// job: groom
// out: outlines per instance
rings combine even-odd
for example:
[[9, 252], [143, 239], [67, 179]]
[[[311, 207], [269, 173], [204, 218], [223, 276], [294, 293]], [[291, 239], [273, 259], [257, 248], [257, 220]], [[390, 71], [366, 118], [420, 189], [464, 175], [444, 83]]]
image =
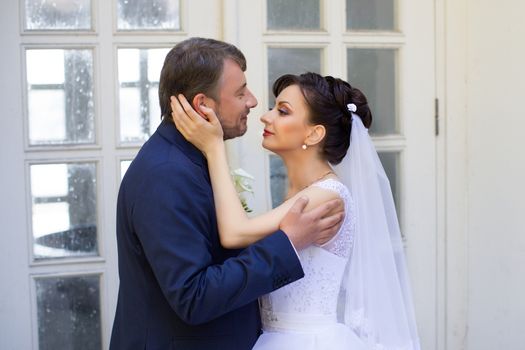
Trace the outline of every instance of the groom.
[[197, 94], [203, 94], [216, 101], [216, 112], [221, 121], [225, 138], [239, 137], [246, 132], [248, 113], [258, 102], [247, 87], [244, 74], [246, 63], [243, 54], [233, 45], [211, 39], [193, 38], [177, 44], [167, 55], [160, 77], [159, 96], [163, 120], [158, 129], [144, 145], [124, 176], [119, 192], [117, 208], [117, 233], [120, 285], [117, 307], [109, 349], [200, 349], [251, 349], [261, 331], [257, 298], [301, 278], [304, 274], [295, 249], [300, 249], [318, 240], [322, 231], [329, 236], [336, 234], [342, 215], [336, 214], [327, 219], [320, 220], [341, 203], [331, 202], [307, 213], [302, 213], [307, 201], [298, 201], [282, 221], [281, 229], [243, 250], [227, 250], [221, 247], [218, 236], [213, 196], [205, 157], [183, 138], [171, 121], [170, 96], [182, 93], [192, 102]]

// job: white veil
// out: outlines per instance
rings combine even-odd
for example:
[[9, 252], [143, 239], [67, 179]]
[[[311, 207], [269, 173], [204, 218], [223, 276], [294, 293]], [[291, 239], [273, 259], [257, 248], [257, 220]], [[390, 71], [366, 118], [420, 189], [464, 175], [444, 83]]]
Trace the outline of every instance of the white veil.
[[348, 153], [340, 164], [334, 169], [340, 179], [349, 189], [354, 200], [357, 220], [353, 247], [343, 282], [342, 303], [344, 307], [344, 323], [351, 327], [365, 343], [367, 349], [396, 350], [420, 350], [408, 275], [398, 221], [389, 182], [367, 130], [357, 114], [352, 113], [351, 141]]

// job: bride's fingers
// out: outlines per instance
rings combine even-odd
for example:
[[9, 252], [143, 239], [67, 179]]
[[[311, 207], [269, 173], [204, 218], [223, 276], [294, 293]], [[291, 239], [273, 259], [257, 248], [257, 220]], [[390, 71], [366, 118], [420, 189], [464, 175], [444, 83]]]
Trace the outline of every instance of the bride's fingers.
[[[187, 139], [189, 139], [189, 136], [193, 134], [201, 128], [205, 122], [202, 117], [195, 112], [189, 104], [183, 95], [179, 95], [178, 99], [177, 97], [171, 96], [172, 114], [173, 120], [180, 131], [184, 131], [183, 135]], [[197, 115], [193, 118], [192, 114]], [[191, 110], [186, 110], [189, 108]]]
[[200, 105], [199, 108], [205, 115], [207, 119], [211, 124], [215, 124], [219, 123], [218, 119], [213, 109], [203, 105]]
[[198, 114], [187, 100], [183, 94], [179, 94], [178, 93], [177, 98], [181, 105], [185, 113], [192, 121], [197, 122], [202, 122], [202, 116]]
[[176, 97], [172, 96], [171, 98], [172, 118], [174, 123], [176, 127], [186, 139], [188, 136], [188, 130], [191, 126], [192, 121], [188, 118], [182, 107]]
[[170, 101], [170, 103], [172, 111], [172, 117], [175, 121], [179, 122], [183, 122], [186, 119], [187, 115], [178, 99], [174, 96], [171, 96]]
[[223, 134], [221, 125], [213, 109], [207, 107], [203, 105], [197, 106], [198, 110], [194, 110], [185, 97], [181, 93], [176, 97], [171, 95], [172, 117], [176, 126], [186, 139], [193, 143], [194, 142], [205, 147], [207, 140], [212, 140], [218, 137], [222, 138]]
[[[178, 97], [172, 96], [170, 97], [172, 112], [172, 117], [174, 121], [179, 123], [179, 125], [185, 125], [186, 127], [190, 127], [194, 125], [194, 123], [199, 123], [202, 119], [192, 108], [187, 101], [185, 97], [181, 94], [179, 94]], [[197, 117], [192, 116], [194, 113]]]

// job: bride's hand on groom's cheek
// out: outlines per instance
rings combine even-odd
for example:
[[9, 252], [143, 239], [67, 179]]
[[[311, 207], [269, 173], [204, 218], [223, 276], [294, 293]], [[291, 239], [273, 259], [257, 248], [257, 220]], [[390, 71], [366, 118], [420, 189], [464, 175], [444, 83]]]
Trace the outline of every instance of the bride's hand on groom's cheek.
[[[220, 123], [213, 110], [203, 105], [199, 106], [200, 114], [196, 112], [183, 95], [180, 94], [176, 97], [172, 95], [171, 99], [172, 117], [176, 127], [186, 139], [203, 152], [207, 154], [217, 149], [218, 144], [223, 141], [223, 132]], [[204, 118], [201, 114], [206, 116]]]

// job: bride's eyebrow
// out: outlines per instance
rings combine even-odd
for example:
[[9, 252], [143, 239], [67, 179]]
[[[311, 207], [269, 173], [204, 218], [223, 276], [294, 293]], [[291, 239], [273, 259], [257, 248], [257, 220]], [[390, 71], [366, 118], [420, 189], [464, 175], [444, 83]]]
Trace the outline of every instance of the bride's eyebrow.
[[278, 105], [287, 104], [291, 107], [293, 108], [293, 106], [290, 102], [283, 100], [282, 101], [278, 101], [277, 104]]

